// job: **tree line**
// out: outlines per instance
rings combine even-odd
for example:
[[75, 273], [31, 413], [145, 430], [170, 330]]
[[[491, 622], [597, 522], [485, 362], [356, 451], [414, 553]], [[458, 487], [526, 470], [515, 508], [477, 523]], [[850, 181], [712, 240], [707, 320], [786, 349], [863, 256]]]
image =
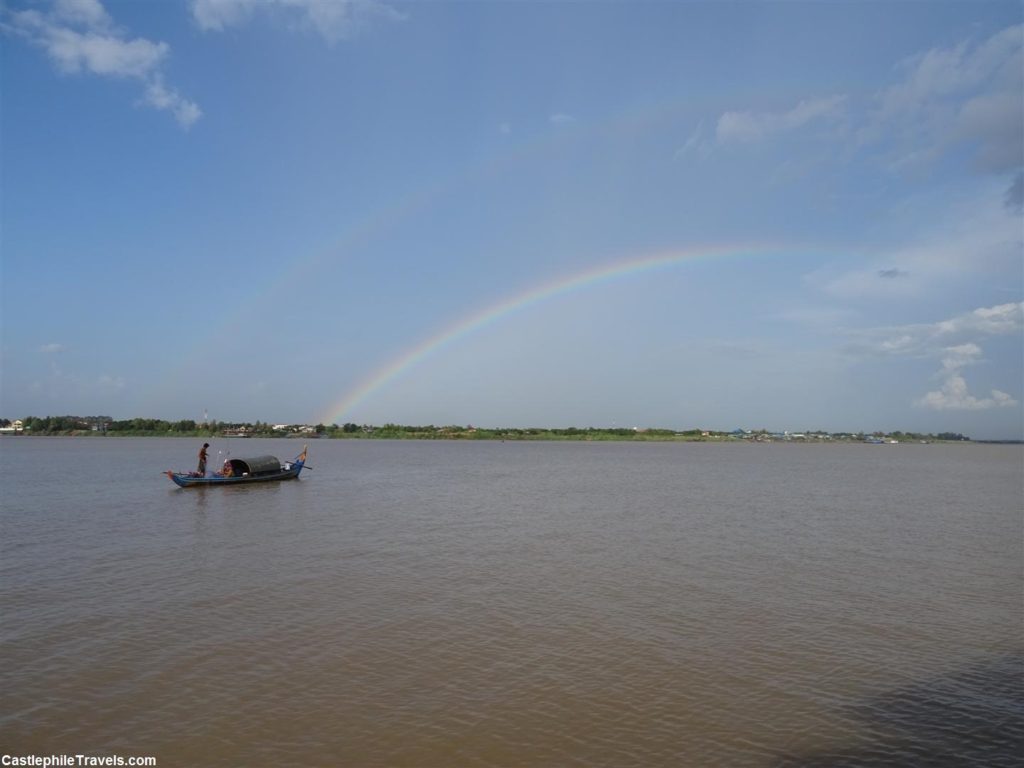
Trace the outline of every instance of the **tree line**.
[[[29, 417], [22, 419], [24, 433], [34, 435], [204, 436], [218, 436], [226, 433], [256, 437], [280, 437], [290, 433], [305, 432], [319, 437], [336, 438], [432, 439], [491, 439], [514, 440], [549, 439], [582, 440], [719, 440], [731, 438], [735, 433], [696, 429], [676, 430], [656, 428], [638, 429], [616, 427], [510, 428], [480, 428], [469, 425], [404, 425], [389, 423], [380, 426], [351, 423], [309, 426], [297, 425], [281, 430], [266, 422], [229, 422], [219, 421], [199, 422], [189, 419], [174, 421], [146, 418], [116, 420], [108, 416], [65, 416]], [[832, 433], [818, 430], [805, 433], [809, 439], [863, 440], [868, 436], [906, 441], [970, 441], [969, 437], [956, 432], [922, 433], [898, 431], [890, 432], [856, 433], [844, 432]], [[778, 434], [762, 429], [749, 432], [745, 436], [774, 436]], [[0, 426], [9, 427], [12, 422], [8, 419], [0, 419]]]
[[[24, 431], [34, 435], [49, 435], [92, 434], [96, 433], [135, 436], [171, 435], [188, 436], [212, 436], [227, 430], [242, 430], [254, 436], [270, 436], [279, 435], [271, 424], [258, 421], [254, 423], [237, 423], [216, 421], [200, 422], [189, 419], [174, 421], [149, 418], [139, 418], [116, 420], [108, 416], [28, 416], [21, 420]], [[0, 426], [10, 426], [12, 421], [0, 418]], [[320, 430], [326, 429], [320, 424]]]

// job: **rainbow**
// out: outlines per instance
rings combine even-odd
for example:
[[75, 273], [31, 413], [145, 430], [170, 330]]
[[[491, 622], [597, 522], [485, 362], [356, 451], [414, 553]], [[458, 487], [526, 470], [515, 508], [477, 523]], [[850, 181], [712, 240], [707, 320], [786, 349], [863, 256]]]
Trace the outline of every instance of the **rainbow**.
[[[454, 170], [451, 174], [410, 192], [351, 225], [337, 240], [306, 255], [287, 260], [280, 272], [242, 297], [215, 322], [223, 331], [218, 336], [231, 336], [251, 323], [255, 311], [275, 293], [284, 293], [305, 275], [324, 264], [353, 256], [356, 252], [416, 213], [426, 211], [459, 186], [499, 176], [508, 168], [532, 158], [547, 149], [572, 140], [580, 134], [619, 129], [638, 130], [648, 123], [654, 124], [668, 119], [680, 106], [674, 101], [636, 108], [589, 125], [575, 125], [572, 131], [558, 130], [546, 136], [511, 145], [496, 156]], [[534, 290], [496, 305], [501, 311], [485, 310], [439, 333], [382, 368], [344, 396], [321, 421], [327, 423], [344, 414], [375, 391], [437, 349], [506, 313], [582, 284], [600, 281], [601, 277], [578, 275]], [[215, 338], [197, 345], [163, 377], [163, 384], [149, 392], [150, 411], [159, 409], [164, 398], [179, 390], [193, 377], [202, 375], [206, 366], [216, 364], [219, 352]], [[698, 104], [689, 96], [685, 103], [687, 110], [696, 111]], [[611, 280], [616, 264], [606, 268]]]
[[317, 420], [321, 423], [341, 422], [355, 408], [376, 392], [433, 354], [467, 336], [495, 323], [512, 314], [547, 300], [632, 275], [675, 267], [679, 264], [705, 258], [783, 255], [794, 253], [794, 249], [777, 246], [732, 245], [670, 251], [626, 259], [553, 280], [499, 301], [448, 326], [385, 364], [344, 394]]

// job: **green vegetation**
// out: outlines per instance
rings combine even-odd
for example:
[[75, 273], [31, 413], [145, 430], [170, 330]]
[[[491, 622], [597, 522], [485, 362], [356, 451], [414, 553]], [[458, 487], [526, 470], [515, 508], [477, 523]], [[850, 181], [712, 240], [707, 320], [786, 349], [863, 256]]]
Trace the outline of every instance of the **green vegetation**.
[[637, 430], [618, 428], [580, 428], [570, 427], [561, 429], [539, 428], [482, 428], [456, 425], [440, 426], [410, 426], [387, 424], [378, 427], [369, 425], [360, 426], [351, 423], [340, 426], [333, 425], [324, 431], [328, 437], [371, 439], [462, 439], [485, 440], [649, 440], [714, 439], [706, 432], [703, 437], [701, 430], [691, 430], [685, 433], [664, 429]]
[[[24, 436], [73, 436], [290, 437], [353, 439], [480, 440], [557, 441], [681, 441], [704, 442], [742, 441], [763, 442], [843, 442], [884, 441], [911, 442], [970, 441], [969, 437], [956, 433], [926, 434], [902, 431], [865, 433], [813, 431], [776, 433], [765, 429], [727, 432], [691, 428], [686, 430], [607, 428], [480, 428], [470, 425], [412, 426], [389, 423], [379, 426], [348, 423], [341, 425], [272, 425], [264, 422], [246, 423], [217, 422], [199, 423], [192, 420], [169, 421], [143, 418], [116, 420], [106, 416], [79, 416], [37, 417], [30, 416], [21, 420]], [[11, 421], [0, 418], [0, 426], [10, 427]]]

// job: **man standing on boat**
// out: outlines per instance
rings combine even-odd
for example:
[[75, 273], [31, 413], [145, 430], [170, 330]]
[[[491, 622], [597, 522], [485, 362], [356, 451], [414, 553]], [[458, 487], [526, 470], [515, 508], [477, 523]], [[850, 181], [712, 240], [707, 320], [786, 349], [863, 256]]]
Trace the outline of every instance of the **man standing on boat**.
[[206, 472], [207, 450], [209, 443], [204, 443], [198, 454], [198, 461], [197, 474], [200, 476], [205, 477]]

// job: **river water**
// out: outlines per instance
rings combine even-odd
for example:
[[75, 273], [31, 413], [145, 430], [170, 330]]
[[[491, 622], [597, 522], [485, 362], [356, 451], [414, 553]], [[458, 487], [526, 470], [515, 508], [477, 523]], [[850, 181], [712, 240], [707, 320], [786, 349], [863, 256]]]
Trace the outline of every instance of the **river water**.
[[[1020, 766], [1024, 739], [1024, 640], [1022, 636], [1024, 450], [1019, 446], [310, 441], [310, 470], [299, 481], [232, 488], [177, 489], [160, 471], [192, 468], [201, 439], [7, 438], [0, 440], [0, 752], [12, 755], [82, 754], [156, 757], [158, 766], [789, 766]], [[227, 453], [292, 458], [302, 447], [295, 440], [214, 440], [211, 467]]]

